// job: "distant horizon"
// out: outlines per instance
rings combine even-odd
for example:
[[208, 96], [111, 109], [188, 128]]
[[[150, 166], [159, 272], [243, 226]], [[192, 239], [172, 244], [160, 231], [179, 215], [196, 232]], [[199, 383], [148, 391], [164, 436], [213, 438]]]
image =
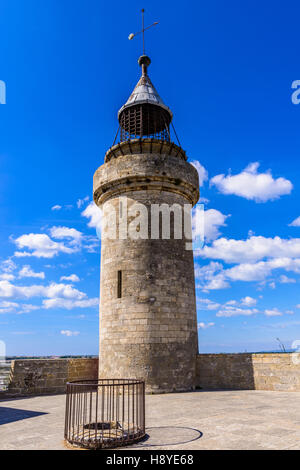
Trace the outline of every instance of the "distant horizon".
[[[24, 359], [56, 359], [56, 358], [60, 359], [67, 358], [65, 359], [72, 358], [98, 358], [98, 354], [93, 355], [65, 355], [33, 356], [7, 356], [5, 360]], [[216, 352], [199, 352], [198, 355], [205, 354], [266, 354], [279, 353], [286, 354], [295, 352], [295, 349], [285, 350], [286, 351], [278, 350], [273, 350], [251, 351], [243, 351], [231, 352], [229, 353], [224, 351]], [[0, 364], [1, 366], [1, 361]]]

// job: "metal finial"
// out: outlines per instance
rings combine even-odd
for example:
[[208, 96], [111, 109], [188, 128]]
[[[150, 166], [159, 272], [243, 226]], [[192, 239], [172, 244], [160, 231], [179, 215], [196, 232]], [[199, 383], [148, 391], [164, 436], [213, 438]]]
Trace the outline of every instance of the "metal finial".
[[142, 16], [142, 30], [138, 32], [134, 33], [131, 33], [128, 37], [129, 40], [131, 40], [136, 36], [139, 34], [142, 34], [143, 42], [143, 56], [145, 56], [145, 40], [144, 33], [145, 31], [153, 26], [157, 25], [160, 22], [155, 22], [151, 25], [145, 28], [144, 25], [144, 14], [145, 10], [143, 9], [141, 10]]

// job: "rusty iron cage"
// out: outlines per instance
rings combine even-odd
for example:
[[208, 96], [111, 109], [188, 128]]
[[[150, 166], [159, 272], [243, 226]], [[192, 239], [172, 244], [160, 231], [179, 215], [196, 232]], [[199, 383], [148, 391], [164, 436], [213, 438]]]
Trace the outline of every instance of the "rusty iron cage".
[[120, 129], [120, 140], [121, 142], [133, 139], [147, 137], [159, 140], [170, 141], [170, 130], [169, 128], [171, 120], [169, 112], [159, 106], [147, 103], [142, 103], [142, 104], [131, 106], [126, 108], [121, 112], [119, 117]]
[[65, 427], [64, 437], [68, 443], [81, 447], [93, 449], [110, 448], [131, 444], [145, 437], [145, 385], [144, 381], [125, 379], [100, 379], [98, 380], [84, 380], [67, 383], [66, 400]]

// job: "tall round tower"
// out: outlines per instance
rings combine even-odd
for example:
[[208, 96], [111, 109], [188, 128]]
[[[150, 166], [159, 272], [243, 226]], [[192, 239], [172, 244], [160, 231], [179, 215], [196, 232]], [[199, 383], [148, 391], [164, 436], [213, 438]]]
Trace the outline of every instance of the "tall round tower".
[[199, 196], [198, 172], [188, 162], [184, 150], [173, 142], [170, 135], [172, 113], [159, 96], [146, 72], [151, 60], [145, 55], [138, 60], [142, 70], [142, 76], [125, 105], [118, 111], [120, 142], [108, 150], [105, 156], [105, 162], [94, 174], [94, 201], [103, 211], [101, 255], [99, 376], [103, 378], [139, 378], [145, 380], [147, 392], [191, 391], [195, 386], [195, 365], [198, 346], [193, 255], [191, 247], [191, 207], [197, 203]]

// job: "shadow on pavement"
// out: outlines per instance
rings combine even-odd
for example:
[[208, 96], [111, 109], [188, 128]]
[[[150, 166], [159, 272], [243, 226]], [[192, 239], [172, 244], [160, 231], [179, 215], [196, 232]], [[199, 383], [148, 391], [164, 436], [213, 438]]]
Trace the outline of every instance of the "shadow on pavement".
[[153, 427], [146, 428], [146, 436], [144, 440], [139, 443], [130, 447], [137, 447], [135, 448], [144, 447], [165, 446], [180, 445], [185, 444], [200, 439], [203, 435], [203, 433], [197, 429], [187, 427], [171, 426]]
[[28, 410], [19, 409], [6, 407], [0, 407], [0, 425], [22, 420], [46, 414], [49, 414], [44, 412], [39, 412]]

